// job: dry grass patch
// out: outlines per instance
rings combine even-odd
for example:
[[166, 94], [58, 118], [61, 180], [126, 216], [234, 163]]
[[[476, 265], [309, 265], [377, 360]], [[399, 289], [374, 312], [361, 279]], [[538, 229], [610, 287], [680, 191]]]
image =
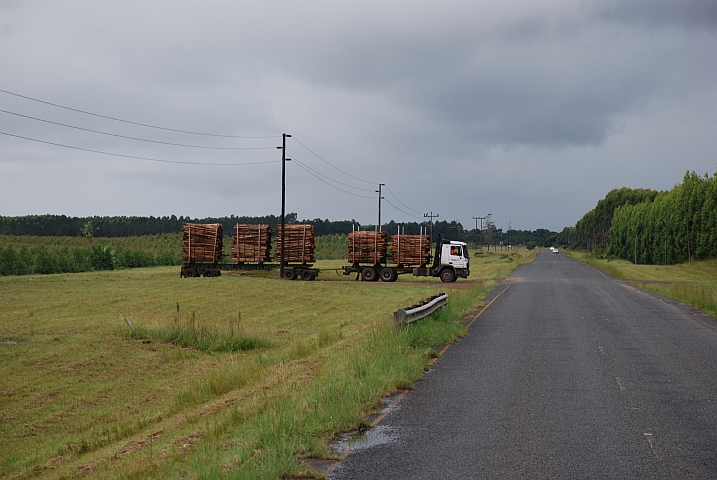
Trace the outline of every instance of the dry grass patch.
[[590, 264], [605, 271], [618, 278], [629, 281], [642, 288], [667, 297], [672, 298], [697, 308], [712, 315], [717, 315], [717, 260], [705, 260], [673, 265], [636, 265], [624, 260], [613, 260], [599, 259], [587, 253], [563, 251], [572, 259]]

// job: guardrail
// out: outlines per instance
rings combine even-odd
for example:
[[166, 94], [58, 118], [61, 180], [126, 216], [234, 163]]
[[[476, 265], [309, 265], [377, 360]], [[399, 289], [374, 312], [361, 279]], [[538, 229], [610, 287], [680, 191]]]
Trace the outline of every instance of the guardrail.
[[407, 308], [408, 309], [400, 309], [393, 313], [394, 319], [397, 325], [403, 326], [426, 317], [437, 310], [443, 307], [447, 304], [448, 296], [446, 293], [441, 293], [428, 298], [426, 301]]

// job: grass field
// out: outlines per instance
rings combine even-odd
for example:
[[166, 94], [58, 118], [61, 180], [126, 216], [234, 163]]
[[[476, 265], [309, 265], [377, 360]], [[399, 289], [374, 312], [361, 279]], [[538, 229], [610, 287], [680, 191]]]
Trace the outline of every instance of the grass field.
[[573, 252], [561, 250], [571, 258], [590, 264], [605, 271], [618, 278], [629, 281], [634, 284], [649, 291], [677, 300], [700, 309], [706, 313], [717, 316], [717, 260], [705, 260], [673, 265], [638, 265], [622, 260], [613, 260], [599, 259], [587, 253], [581, 252]]
[[[0, 474], [4, 478], [70, 478], [82, 476], [97, 478], [276, 478], [305, 470], [297, 460], [303, 457], [331, 458], [326, 442], [338, 433], [360, 427], [377, 406], [382, 396], [418, 381], [434, 352], [430, 347], [447, 343], [466, 332], [459, 320], [475, 307], [498, 279], [534, 257], [535, 251], [508, 255], [500, 252], [473, 258], [471, 279], [447, 285], [431, 279], [402, 278], [394, 284], [356, 282], [327, 270], [315, 282], [279, 281], [276, 274], [227, 275], [217, 278], [180, 279], [178, 266], [113, 271], [0, 278]], [[393, 326], [391, 312], [447, 289], [450, 305], [433, 317], [401, 330]], [[337, 268], [342, 262], [317, 262], [320, 268]], [[124, 318], [128, 318], [136, 329], [132, 333]]]

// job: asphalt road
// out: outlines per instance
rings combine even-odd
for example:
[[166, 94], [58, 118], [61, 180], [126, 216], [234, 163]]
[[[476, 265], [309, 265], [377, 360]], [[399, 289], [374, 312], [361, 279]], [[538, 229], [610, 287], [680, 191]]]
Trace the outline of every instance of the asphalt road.
[[649, 294], [560, 255], [544, 251], [531, 264], [521, 267], [493, 294], [499, 297], [474, 321], [468, 336], [450, 347], [418, 384], [382, 419], [373, 435], [374, 445], [354, 448], [329, 477], [334, 480], [346, 479], [539, 478], [717, 478], [717, 323], [715, 319], [676, 302]]

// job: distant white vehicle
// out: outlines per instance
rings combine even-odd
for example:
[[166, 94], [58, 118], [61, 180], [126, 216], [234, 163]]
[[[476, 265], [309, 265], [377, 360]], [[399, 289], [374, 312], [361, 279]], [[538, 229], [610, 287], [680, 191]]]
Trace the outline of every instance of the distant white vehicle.
[[557, 254], [558, 252], [559, 254], [559, 250], [556, 248], [551, 247], [552, 252]]

